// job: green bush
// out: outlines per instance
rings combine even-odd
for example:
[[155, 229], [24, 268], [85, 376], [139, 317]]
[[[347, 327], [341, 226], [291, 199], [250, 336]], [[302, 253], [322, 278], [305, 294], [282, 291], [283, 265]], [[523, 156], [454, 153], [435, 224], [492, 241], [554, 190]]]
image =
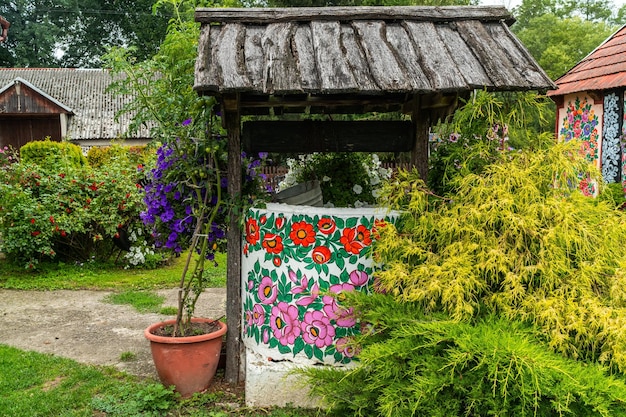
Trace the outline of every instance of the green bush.
[[581, 172], [602, 187], [601, 174], [578, 154], [578, 142], [554, 145], [542, 151], [512, 153], [498, 163], [484, 166], [480, 175], [470, 174], [456, 178], [456, 194], [449, 199], [434, 196], [414, 172], [401, 171], [383, 190], [385, 205], [404, 213], [395, 223], [379, 228], [380, 237], [373, 247], [373, 258], [384, 267], [375, 273], [377, 290], [386, 294], [352, 299], [352, 307], [361, 312], [365, 330], [361, 342], [361, 365], [347, 372], [310, 370], [308, 375], [315, 393], [324, 395], [340, 414], [396, 416], [560, 416], [626, 416], [626, 387], [621, 378], [626, 371], [626, 250], [626, 216], [611, 203], [582, 195], [578, 185]]
[[142, 228], [139, 213], [143, 207], [141, 188], [138, 183], [143, 174], [135, 168], [129, 168], [127, 163], [112, 163], [101, 169], [62, 163], [41, 165], [23, 161], [10, 165], [0, 171], [0, 234], [3, 238], [1, 250], [6, 254], [8, 259], [23, 263], [32, 269], [39, 261], [57, 258], [66, 261], [83, 261], [95, 257], [103, 259], [113, 253], [113, 238], [120, 238], [122, 230]]
[[362, 341], [359, 366], [347, 371], [314, 366], [305, 371], [313, 393], [323, 398], [335, 415], [400, 417], [409, 416], [445, 417], [462, 416], [508, 416], [512, 417], [539, 416], [626, 416], [626, 385], [621, 378], [609, 376], [603, 367], [566, 358], [550, 351], [549, 347], [538, 339], [536, 328], [491, 316], [472, 322], [461, 322], [447, 319], [445, 315], [424, 314], [419, 304], [397, 302], [390, 295], [356, 295], [361, 300], [352, 302], [363, 314], [362, 319], [375, 325]]
[[33, 141], [26, 144], [20, 148], [20, 157], [22, 162], [36, 164], [41, 166], [60, 167], [81, 167], [86, 165], [87, 160], [83, 155], [80, 146], [67, 142], [60, 142], [52, 141], [47, 137], [44, 141]]
[[145, 146], [127, 146], [114, 144], [110, 146], [100, 147], [95, 146], [90, 148], [87, 154], [87, 161], [92, 168], [100, 168], [109, 164], [116, 160], [128, 161], [129, 165], [134, 167], [141, 166], [148, 164], [154, 152], [150, 150]]

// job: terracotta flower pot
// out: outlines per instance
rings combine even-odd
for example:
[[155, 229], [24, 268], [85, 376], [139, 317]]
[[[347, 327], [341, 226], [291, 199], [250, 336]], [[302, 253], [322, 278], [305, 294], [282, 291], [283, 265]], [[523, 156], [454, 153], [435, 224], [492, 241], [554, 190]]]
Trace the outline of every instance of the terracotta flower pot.
[[[161, 381], [166, 386], [174, 386], [176, 391], [184, 397], [189, 396], [196, 392], [201, 392], [208, 388], [216, 372], [220, 357], [223, 336], [227, 330], [226, 323], [218, 322], [221, 326], [218, 330], [211, 333], [186, 337], [171, 337], [154, 335], [153, 331], [161, 327], [174, 324], [176, 320], [168, 320], [163, 322], [153, 324], [144, 330], [144, 334], [150, 343], [154, 363]], [[213, 322], [213, 319], [194, 318], [191, 322]]]

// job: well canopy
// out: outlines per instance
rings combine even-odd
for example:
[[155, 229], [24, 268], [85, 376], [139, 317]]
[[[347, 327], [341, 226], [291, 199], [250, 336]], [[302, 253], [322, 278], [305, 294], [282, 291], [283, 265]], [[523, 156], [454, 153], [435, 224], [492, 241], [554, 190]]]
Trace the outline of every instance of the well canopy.
[[[398, 110], [415, 95], [436, 97], [477, 89], [498, 90], [548, 90], [556, 87], [508, 27], [514, 20], [504, 7], [481, 6], [417, 7], [395, 7], [260, 8], [200, 8], [196, 10], [196, 20], [202, 23], [194, 89], [203, 94], [222, 96], [237, 94], [241, 114], [266, 114], [268, 108], [293, 112], [305, 111], [314, 113]], [[359, 109], [355, 109], [353, 99], [358, 99]]]

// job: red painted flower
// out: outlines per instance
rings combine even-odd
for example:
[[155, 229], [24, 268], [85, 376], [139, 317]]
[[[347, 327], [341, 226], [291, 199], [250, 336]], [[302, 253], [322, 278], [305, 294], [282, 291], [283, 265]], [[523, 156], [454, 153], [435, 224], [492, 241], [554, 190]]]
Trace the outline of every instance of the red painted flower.
[[283, 245], [281, 237], [271, 233], [268, 233], [264, 236], [262, 244], [263, 248], [265, 248], [267, 252], [271, 253], [276, 254], [280, 253], [283, 249]]
[[385, 220], [381, 219], [375, 219], [374, 223], [374, 227], [372, 230], [372, 234], [375, 239], [379, 239], [380, 235], [379, 231], [387, 226], [387, 222]]
[[279, 267], [281, 266], [282, 262], [281, 258], [277, 256], [273, 258], [273, 262], [274, 266]]
[[267, 220], [267, 216], [266, 215], [262, 215], [259, 220], [260, 220], [261, 225], [262, 224], [265, 224]]
[[327, 262], [331, 259], [331, 253], [329, 248], [325, 246], [319, 246], [315, 248], [314, 248], [312, 253], [312, 257], [313, 261], [319, 264], [323, 264]]
[[324, 234], [328, 235], [334, 232], [336, 228], [336, 225], [334, 221], [330, 218], [322, 218], [318, 221], [317, 226], [319, 231]]
[[258, 222], [253, 218], [249, 218], [246, 223], [246, 241], [252, 245], [254, 245], [258, 242], [260, 237], [259, 234], [259, 229]]
[[277, 217], [275, 220], [275, 226], [277, 230], [279, 230], [283, 228], [285, 222], [285, 218], [283, 217]]
[[342, 236], [339, 241], [344, 245], [345, 250], [350, 253], [358, 255], [362, 249], [372, 244], [371, 237], [371, 233], [364, 225], [360, 225], [355, 228], [347, 228], [342, 231]]
[[300, 221], [292, 224], [291, 231], [289, 236], [293, 242], [297, 245], [301, 245], [305, 247], [315, 243], [315, 233], [312, 225], [304, 221]]

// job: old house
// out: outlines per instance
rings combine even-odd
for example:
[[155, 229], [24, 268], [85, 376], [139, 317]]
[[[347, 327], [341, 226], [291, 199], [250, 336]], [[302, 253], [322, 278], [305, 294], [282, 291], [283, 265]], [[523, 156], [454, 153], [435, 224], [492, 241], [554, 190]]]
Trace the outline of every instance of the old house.
[[18, 148], [30, 141], [43, 139], [48, 137], [56, 141], [67, 139], [81, 146], [85, 151], [92, 146], [101, 146], [109, 144], [114, 140], [124, 139], [124, 143], [133, 145], [146, 143], [150, 139], [149, 128], [144, 128], [132, 137], [125, 138], [131, 119], [127, 113], [116, 119], [116, 115], [132, 97], [116, 95], [106, 90], [113, 80], [108, 70], [94, 69], [41, 68], [1, 68], [0, 73], [0, 147], [11, 146]]
[[[582, 151], [589, 162], [596, 164], [601, 170], [606, 183], [626, 183], [626, 163], [623, 138], [626, 132], [626, 25], [617, 31], [563, 76], [556, 80], [558, 88], [547, 93], [557, 104], [556, 133], [559, 140], [580, 139], [582, 144]], [[594, 193], [593, 184], [589, 184], [587, 192]]]

